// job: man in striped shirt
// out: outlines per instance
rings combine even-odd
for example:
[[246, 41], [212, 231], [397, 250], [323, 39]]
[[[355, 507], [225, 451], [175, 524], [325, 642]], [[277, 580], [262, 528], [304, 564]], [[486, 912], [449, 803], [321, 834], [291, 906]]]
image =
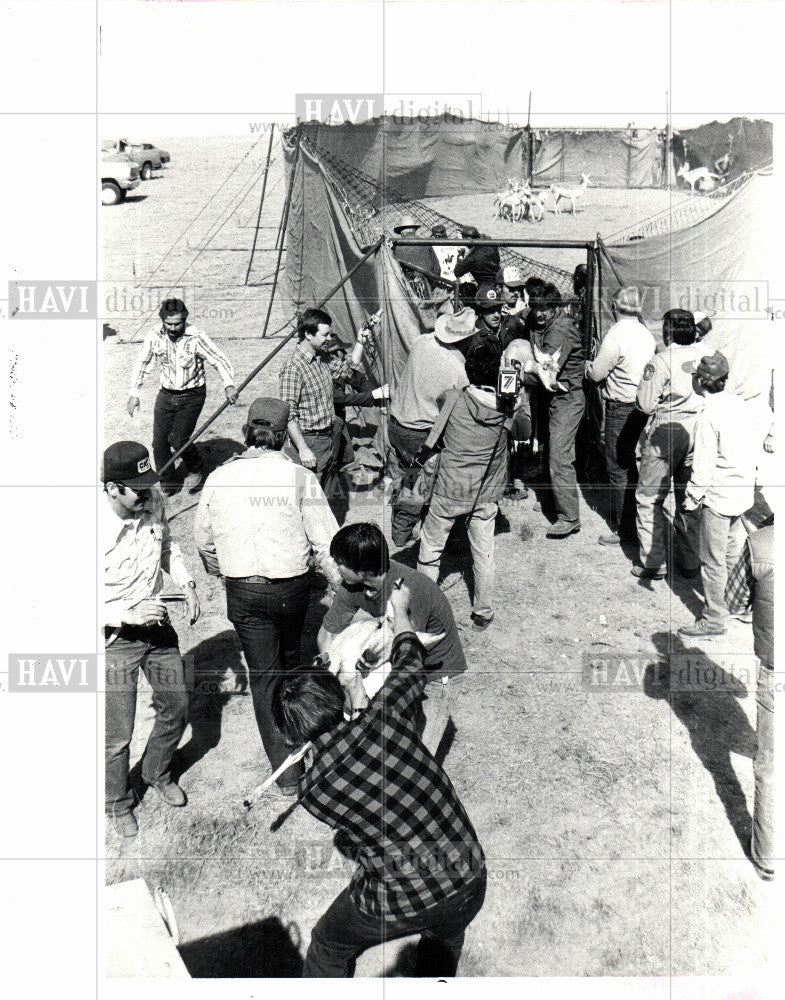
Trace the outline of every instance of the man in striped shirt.
[[[173, 298], [163, 301], [159, 311], [162, 327], [148, 332], [133, 369], [127, 411], [132, 418], [139, 407], [139, 396], [144, 379], [158, 361], [160, 365], [161, 387], [155, 402], [153, 428], [153, 451], [156, 470], [160, 473], [173, 454], [187, 442], [194, 430], [206, 398], [205, 361], [209, 362], [218, 372], [223, 382], [226, 399], [233, 404], [237, 401], [232, 364], [206, 335], [194, 325], [187, 324], [188, 310], [182, 300]], [[183, 486], [193, 492], [197, 491], [203, 479], [201, 461], [196, 447], [192, 445], [181, 455], [187, 474]], [[168, 493], [176, 492], [173, 464], [165, 471], [161, 487]]]

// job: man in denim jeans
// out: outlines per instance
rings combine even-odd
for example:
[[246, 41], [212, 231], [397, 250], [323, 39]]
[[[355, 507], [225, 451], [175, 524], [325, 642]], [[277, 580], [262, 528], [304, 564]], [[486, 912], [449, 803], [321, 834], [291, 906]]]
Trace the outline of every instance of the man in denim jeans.
[[[288, 402], [266, 396], [253, 401], [243, 430], [247, 450], [214, 471], [205, 483], [194, 523], [195, 543], [208, 573], [224, 577], [228, 616], [236, 630], [246, 660], [255, 718], [273, 771], [288, 757], [288, 751], [271, 717], [270, 696], [273, 683], [280, 673], [300, 667], [300, 642], [309, 603], [312, 580], [310, 561], [312, 553], [330, 583], [338, 587], [341, 578], [329, 554], [329, 543], [338, 527], [315, 473], [282, 454], [291, 414]], [[293, 795], [302, 767], [295, 765], [281, 775], [277, 785], [283, 795]]]
[[750, 855], [758, 876], [767, 881], [773, 878], [774, 722], [774, 527], [771, 523], [751, 532], [729, 578], [725, 596], [730, 613], [737, 614], [752, 607], [754, 650], [759, 662], [757, 685], [757, 745], [753, 765], [755, 780], [752, 835], [750, 846]]
[[106, 764], [105, 784], [106, 812], [120, 836], [135, 837], [139, 827], [132, 812], [134, 799], [129, 780], [129, 749], [134, 727], [139, 669], [143, 670], [153, 690], [156, 718], [142, 761], [142, 780], [155, 789], [166, 804], [177, 807], [185, 805], [186, 795], [171, 776], [171, 762], [187, 723], [188, 701], [177, 637], [160, 596], [163, 589], [162, 568], [169, 572], [175, 584], [183, 589], [191, 624], [200, 616], [195, 583], [185, 566], [178, 546], [171, 539], [157, 474], [151, 470], [148, 450], [137, 442], [123, 441], [111, 445], [104, 453], [103, 477], [106, 506], [104, 521], [105, 583], [106, 702], [105, 736]]

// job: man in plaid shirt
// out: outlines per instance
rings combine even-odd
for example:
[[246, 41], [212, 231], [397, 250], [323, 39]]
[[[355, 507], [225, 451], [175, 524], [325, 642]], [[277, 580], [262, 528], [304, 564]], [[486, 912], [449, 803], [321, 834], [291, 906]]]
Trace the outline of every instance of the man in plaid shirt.
[[331, 357], [329, 352], [333, 344], [332, 320], [329, 314], [319, 309], [307, 309], [301, 316], [298, 326], [298, 343], [279, 373], [279, 395], [290, 407], [288, 430], [291, 445], [284, 450], [294, 460], [314, 471], [329, 500], [333, 500], [340, 491], [335, 473], [336, 457], [333, 453], [333, 421], [335, 417], [332, 382], [347, 379], [360, 364], [364, 346], [370, 337], [370, 331], [365, 328], [361, 330], [351, 355], [347, 358]]
[[273, 713], [277, 725], [291, 746], [313, 742], [313, 761], [299, 782], [299, 802], [313, 815], [338, 831], [344, 850], [359, 864], [354, 876], [315, 925], [302, 974], [307, 977], [343, 977], [352, 975], [356, 958], [371, 945], [420, 932], [415, 976], [455, 976], [467, 926], [483, 906], [487, 878], [482, 850], [471, 823], [447, 775], [415, 734], [415, 709], [427, 680], [423, 664], [423, 649], [412, 628], [408, 612], [410, 592], [404, 584], [391, 595], [395, 636], [391, 656], [392, 670], [384, 685], [358, 719], [344, 722], [344, 692], [338, 679], [325, 670], [282, 677], [273, 695]]

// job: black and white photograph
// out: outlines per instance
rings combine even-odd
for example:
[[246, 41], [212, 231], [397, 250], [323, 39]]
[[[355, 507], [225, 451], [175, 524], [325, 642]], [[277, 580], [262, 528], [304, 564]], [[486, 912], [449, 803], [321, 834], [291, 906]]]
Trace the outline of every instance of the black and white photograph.
[[783, 491], [774, 395], [785, 306], [782, 265], [783, 198], [775, 160], [783, 132], [780, 57], [785, 11], [767, 0], [10, 0], [0, 5], [5, 23], [2, 323], [8, 368], [3, 487], [7, 587], [0, 697], [7, 798], [1, 855], [8, 980], [14, 996], [193, 997], [315, 996], [306, 979], [374, 980], [374, 996], [511, 995], [769, 1000], [778, 993], [783, 812], [774, 791], [774, 698], [784, 682], [774, 660], [774, 519]]

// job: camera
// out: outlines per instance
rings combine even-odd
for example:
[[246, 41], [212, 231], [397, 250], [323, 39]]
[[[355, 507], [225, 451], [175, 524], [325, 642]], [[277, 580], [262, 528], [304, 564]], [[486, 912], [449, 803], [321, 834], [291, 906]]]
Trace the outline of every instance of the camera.
[[499, 368], [497, 388], [497, 395], [501, 403], [513, 404], [518, 394], [523, 383], [520, 371], [520, 364], [514, 360]]

